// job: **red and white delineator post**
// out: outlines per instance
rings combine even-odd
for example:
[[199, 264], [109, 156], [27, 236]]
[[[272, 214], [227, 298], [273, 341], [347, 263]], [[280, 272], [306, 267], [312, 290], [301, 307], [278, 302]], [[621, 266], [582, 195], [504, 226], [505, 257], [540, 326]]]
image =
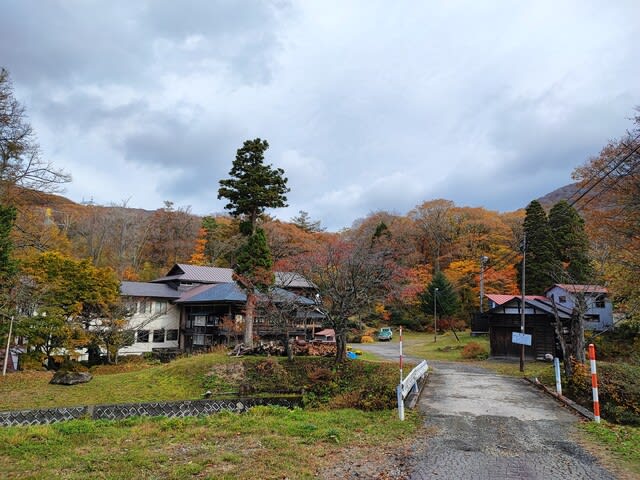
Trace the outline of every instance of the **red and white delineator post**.
[[595, 345], [590, 343], [588, 348], [589, 352], [592, 385], [593, 403], [594, 420], [596, 423], [600, 423], [600, 409], [598, 393], [598, 381], [596, 368]]

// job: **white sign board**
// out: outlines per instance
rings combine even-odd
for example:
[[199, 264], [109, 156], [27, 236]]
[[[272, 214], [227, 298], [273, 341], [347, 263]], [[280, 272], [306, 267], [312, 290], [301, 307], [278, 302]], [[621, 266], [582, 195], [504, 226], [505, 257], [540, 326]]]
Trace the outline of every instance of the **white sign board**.
[[532, 340], [532, 335], [528, 334], [524, 334], [519, 332], [512, 332], [512, 343], [519, 344], [528, 345], [526, 346], [531, 346]]

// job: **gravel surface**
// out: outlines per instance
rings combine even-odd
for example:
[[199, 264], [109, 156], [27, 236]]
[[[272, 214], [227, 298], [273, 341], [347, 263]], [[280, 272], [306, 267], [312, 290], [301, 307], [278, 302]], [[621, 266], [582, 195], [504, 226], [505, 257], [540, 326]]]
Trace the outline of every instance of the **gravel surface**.
[[[575, 425], [581, 420], [558, 403], [521, 379], [497, 375], [481, 368], [446, 362], [430, 362], [431, 374], [417, 407], [425, 414], [425, 425], [418, 438], [412, 445], [388, 451], [361, 451], [338, 462], [321, 478], [332, 479], [458, 479], [481, 480], [526, 479], [554, 480], [559, 479], [583, 479], [608, 480], [617, 478], [572, 439], [576, 434]], [[357, 347], [390, 359], [398, 359], [398, 344], [376, 343]]]

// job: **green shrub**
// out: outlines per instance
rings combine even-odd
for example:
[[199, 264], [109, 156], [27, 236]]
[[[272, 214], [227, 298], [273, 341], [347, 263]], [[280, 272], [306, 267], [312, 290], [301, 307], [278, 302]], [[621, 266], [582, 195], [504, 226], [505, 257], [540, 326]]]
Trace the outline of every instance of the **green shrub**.
[[[602, 417], [616, 423], [634, 425], [640, 425], [640, 366], [621, 363], [611, 363], [599, 362], [597, 366], [599, 385], [599, 396]], [[568, 383], [570, 395], [585, 406], [590, 408], [592, 401], [591, 376], [588, 365], [576, 364], [574, 370], [574, 376]]]
[[24, 371], [31, 370], [37, 370], [39, 371], [46, 370], [46, 368], [43, 364], [46, 358], [45, 354], [41, 352], [28, 352], [20, 355], [19, 360], [19, 369]]

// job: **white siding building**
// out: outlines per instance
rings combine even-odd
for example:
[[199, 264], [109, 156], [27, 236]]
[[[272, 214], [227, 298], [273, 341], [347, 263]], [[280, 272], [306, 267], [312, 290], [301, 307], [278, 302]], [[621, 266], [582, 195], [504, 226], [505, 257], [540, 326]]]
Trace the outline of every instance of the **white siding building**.
[[179, 348], [180, 307], [171, 302], [180, 297], [180, 292], [164, 284], [136, 282], [126, 282], [121, 283], [121, 293], [135, 314], [129, 319], [129, 328], [134, 336], [134, 344], [120, 349], [119, 355], [137, 355], [150, 352], [155, 348], [171, 348], [175, 349]]
[[587, 307], [585, 318], [584, 328], [588, 330], [602, 331], [613, 326], [613, 308], [612, 303], [608, 296], [608, 291], [606, 287], [595, 285], [563, 284], [556, 284], [546, 290], [545, 295], [549, 298], [553, 298], [557, 305], [573, 310], [576, 303], [576, 295], [580, 293], [584, 294]]

